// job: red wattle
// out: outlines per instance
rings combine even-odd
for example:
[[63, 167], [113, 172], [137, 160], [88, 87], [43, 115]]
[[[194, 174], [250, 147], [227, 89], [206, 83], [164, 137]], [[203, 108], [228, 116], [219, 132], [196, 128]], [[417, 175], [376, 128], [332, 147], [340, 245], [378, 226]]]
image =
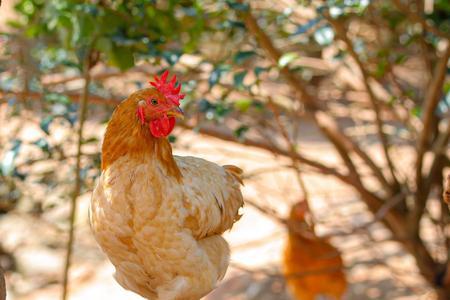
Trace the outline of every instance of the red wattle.
[[150, 131], [153, 136], [157, 138], [165, 137], [169, 135], [172, 131], [175, 125], [175, 121], [176, 121], [174, 117], [167, 117], [167, 115], [162, 116], [164, 117], [150, 121], [149, 125]]
[[170, 124], [169, 123], [169, 119], [166, 114], [165, 116], [164, 114], [164, 116], [160, 118], [161, 128], [162, 128], [162, 132], [167, 132], [169, 129]]

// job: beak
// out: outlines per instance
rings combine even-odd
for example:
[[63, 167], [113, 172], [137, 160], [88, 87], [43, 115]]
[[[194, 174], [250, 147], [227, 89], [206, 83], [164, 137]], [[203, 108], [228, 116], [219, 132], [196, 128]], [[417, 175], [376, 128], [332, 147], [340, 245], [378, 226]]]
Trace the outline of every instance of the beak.
[[176, 106], [173, 107], [173, 108], [166, 112], [167, 116], [172, 116], [176, 118], [183, 119], [184, 119], [184, 114], [180, 107]]

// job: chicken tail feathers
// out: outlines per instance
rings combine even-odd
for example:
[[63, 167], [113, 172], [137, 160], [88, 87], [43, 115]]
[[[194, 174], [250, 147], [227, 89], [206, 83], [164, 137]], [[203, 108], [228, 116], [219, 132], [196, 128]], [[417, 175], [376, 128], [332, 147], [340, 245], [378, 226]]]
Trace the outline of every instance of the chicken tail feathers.
[[233, 165], [224, 165], [223, 168], [230, 174], [242, 185], [244, 185], [243, 178], [242, 180], [243, 170], [238, 167], [237, 167]]

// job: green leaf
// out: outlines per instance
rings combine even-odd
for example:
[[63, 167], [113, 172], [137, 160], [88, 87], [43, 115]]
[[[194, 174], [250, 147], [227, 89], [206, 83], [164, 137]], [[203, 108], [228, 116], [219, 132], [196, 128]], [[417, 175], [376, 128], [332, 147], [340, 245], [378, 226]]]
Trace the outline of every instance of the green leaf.
[[25, 15], [30, 16], [34, 13], [36, 8], [32, 0], [26, 0], [24, 1], [20, 1], [15, 7], [16, 11], [17, 11]]
[[171, 144], [172, 142], [172, 144], [176, 142], [177, 138], [175, 135], [169, 135], [168, 140]]
[[164, 51], [162, 54], [162, 56], [167, 62], [168, 63], [172, 66], [177, 63], [179, 59], [183, 53], [180, 51]]
[[290, 52], [283, 54], [280, 58], [278, 62], [278, 66], [281, 68], [283, 68], [287, 66], [290, 63], [299, 57], [297, 53], [293, 52]]
[[93, 39], [95, 35], [96, 24], [92, 16], [84, 14], [79, 13], [73, 15], [71, 19], [73, 28], [73, 32], [71, 41], [72, 47], [77, 48], [81, 46], [89, 44]]
[[94, 46], [95, 48], [96, 49], [103, 53], [109, 54], [111, 53], [113, 48], [113, 44], [111, 38], [107, 37], [100, 37], [96, 42]]
[[388, 61], [385, 59], [383, 59], [378, 62], [375, 72], [375, 77], [380, 78], [384, 76], [389, 65], [388, 66]]
[[230, 8], [235, 9], [233, 10], [243, 11], [245, 12], [249, 10], [249, 5], [246, 3], [240, 3], [235, 0], [226, 0], [226, 2]]
[[407, 58], [408, 58], [406, 54], [400, 53], [401, 54], [397, 54], [395, 58], [395, 64], [404, 64], [402, 63], [406, 62]]
[[47, 27], [49, 30], [53, 30], [58, 28], [59, 27], [63, 27], [67, 29], [72, 29], [72, 22], [70, 17], [71, 16], [65, 13], [64, 14], [58, 15], [53, 18], [48, 22]]
[[99, 141], [98, 138], [94, 137], [91, 137], [87, 139], [83, 139], [82, 144], [97, 143]]
[[122, 71], [124, 71], [134, 66], [134, 57], [133, 52], [129, 47], [114, 46], [110, 56], [111, 63], [115, 66], [116, 66]]
[[443, 89], [445, 94], [449, 93], [450, 91], [450, 81], [446, 82], [445, 81]]
[[210, 89], [220, 81], [221, 73], [220, 69], [214, 69], [211, 73], [208, 80]]
[[117, 17], [117, 14], [110, 10], [106, 10], [103, 15], [98, 22], [99, 24], [100, 31], [104, 34], [111, 34], [117, 32], [124, 24], [122, 23], [124, 23], [122, 18]]
[[221, 102], [217, 104], [216, 103], [214, 114], [215, 112], [215, 116], [220, 117], [224, 117], [229, 113], [231, 112], [231, 108], [225, 105]]
[[419, 117], [419, 119], [422, 113], [422, 110], [420, 106], [418, 106], [414, 107], [411, 111], [411, 115], [416, 116], [414, 117]]
[[58, 103], [62, 104], [67, 105], [71, 104], [71, 101], [69, 97], [65, 95], [57, 93], [49, 93], [45, 95], [44, 99], [48, 102], [54, 104], [54, 103]]
[[393, 106], [398, 100], [398, 98], [394, 96], [391, 96], [389, 100], [388, 99], [388, 104], [389, 106]]
[[77, 121], [78, 119], [78, 115], [75, 113], [67, 113], [63, 115], [64, 119], [68, 121], [70, 123], [71, 127], [73, 127]]
[[263, 112], [265, 110], [265, 106], [264, 103], [258, 100], [254, 100], [252, 103], [252, 106], [257, 110], [261, 112]]
[[51, 123], [54, 119], [54, 117], [52, 116], [48, 116], [41, 120], [40, 125], [41, 130], [42, 130], [48, 135], [50, 134], [49, 129], [49, 127]]
[[213, 105], [206, 99], [201, 99], [198, 104], [198, 108], [200, 112], [204, 113], [208, 111], [209, 109], [213, 107]]
[[247, 73], [247, 71], [242, 71], [237, 73], [233, 76], [234, 86], [238, 88], [243, 88], [244, 86], [243, 82]]
[[9, 27], [11, 27], [15, 29], [23, 29], [24, 25], [20, 22], [15, 20], [7, 20], [6, 23]]
[[245, 125], [242, 125], [239, 127], [235, 130], [234, 129], [234, 134], [238, 139], [242, 139], [247, 131], [250, 129], [249, 127]]
[[41, 26], [35, 25], [30, 25], [26, 28], [25, 33], [25, 35], [29, 38], [34, 38], [38, 36], [38, 35], [41, 31]]
[[242, 98], [244, 99], [240, 99], [234, 102], [234, 107], [235, 109], [245, 113], [251, 107], [252, 103], [252, 99], [246, 98]]
[[239, 65], [240, 64], [241, 64], [256, 54], [255, 51], [240, 51], [236, 53], [233, 59], [234, 63]]
[[209, 78], [208, 80], [210, 89], [220, 81], [222, 75], [230, 70], [232, 68], [228, 65], [218, 65], [211, 73]]
[[333, 59], [337, 60], [341, 60], [345, 57], [346, 53], [346, 52], [341, 49], [339, 49], [337, 53], [333, 56]]
[[44, 152], [49, 154], [50, 152], [50, 148], [47, 140], [43, 138], [40, 138], [34, 142], [32, 143], [37, 146]]
[[258, 77], [259, 77], [260, 74], [264, 72], [266, 72], [270, 70], [270, 67], [260, 67], [258, 66], [254, 68], [254, 72], [257, 78]]

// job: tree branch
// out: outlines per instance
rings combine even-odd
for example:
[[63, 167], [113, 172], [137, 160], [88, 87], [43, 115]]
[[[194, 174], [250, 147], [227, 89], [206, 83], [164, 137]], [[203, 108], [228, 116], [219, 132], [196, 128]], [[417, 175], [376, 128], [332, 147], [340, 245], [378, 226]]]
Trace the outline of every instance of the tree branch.
[[75, 215], [77, 204], [77, 200], [82, 187], [81, 168], [82, 148], [84, 125], [86, 119], [89, 95], [89, 85], [91, 80], [90, 76], [91, 62], [91, 52], [89, 51], [84, 58], [83, 67], [83, 72], [84, 84], [82, 97], [79, 112], [79, 125], [77, 133], [77, 151], [75, 171], [75, 183], [71, 198], [71, 204], [69, 221], [70, 223], [69, 236], [66, 251], [66, 257], [64, 269], [62, 300], [67, 299], [68, 293], [69, 273], [74, 239], [75, 219]]
[[443, 198], [446, 203], [450, 204], [450, 172], [448, 175], [447, 173], [446, 181], [443, 193]]
[[[119, 99], [110, 98], [106, 98], [98, 96], [93, 95], [89, 95], [89, 100], [88, 98], [89, 103], [96, 104], [112, 106], [115, 106], [120, 103]], [[7, 102], [8, 95], [12, 95], [16, 96], [21, 94], [20, 92], [5, 90], [0, 89], [0, 102]], [[73, 103], [79, 103], [83, 101], [83, 94], [71, 93], [62, 93], [69, 97]], [[44, 93], [36, 92], [28, 92], [25, 96], [29, 99], [38, 100], [42, 99], [45, 95]]]
[[[289, 150], [282, 149], [275, 146], [262, 141], [251, 139], [245, 137], [238, 140], [238, 139], [232, 132], [228, 132], [220, 129], [219, 128], [202, 126], [203, 127], [195, 127], [181, 122], [178, 126], [190, 130], [194, 130], [202, 134], [213, 137], [218, 138], [222, 140], [239, 143], [243, 145], [248, 146], [254, 147], [266, 150], [275, 154], [282, 155], [282, 156], [291, 157], [291, 154]], [[326, 166], [318, 162], [309, 159], [297, 153], [294, 157], [301, 163], [308, 165], [323, 174], [327, 175], [331, 175], [336, 177], [347, 184], [351, 184], [351, 179], [346, 175], [341, 173], [335, 169]]]
[[[350, 54], [356, 63], [362, 75], [362, 80], [367, 93], [368, 93], [370, 102], [373, 110], [375, 114], [375, 122], [377, 129], [378, 134], [383, 150], [385, 158], [393, 180], [395, 184], [395, 189], [399, 190], [398, 189], [400, 185], [396, 177], [395, 168], [389, 153], [389, 145], [387, 136], [383, 130], [383, 121], [381, 117], [381, 111], [380, 106], [372, 88], [369, 83], [369, 79], [370, 77], [358, 55], [353, 48], [353, 44], [348, 37], [346, 33], [346, 30], [342, 24], [338, 21], [334, 19], [329, 16], [328, 12], [326, 12], [322, 15], [326, 16], [325, 17], [334, 28], [339, 38], [345, 43]], [[392, 189], [390, 193], [393, 193]]]
[[269, 107], [272, 111], [274, 115], [276, 123], [289, 148], [291, 154], [292, 166], [296, 173], [298, 182], [304, 198], [307, 203], [309, 199], [309, 194], [305, 183], [303, 179], [301, 169], [295, 156], [298, 152], [297, 147], [291, 139], [285, 127], [282, 123], [280, 119], [280, 114], [277, 108], [271, 98], [269, 98], [270, 102], [269, 103]]
[[245, 203], [253, 207], [260, 212], [265, 215], [269, 217], [279, 223], [285, 225], [287, 224], [287, 221], [283, 218], [279, 216], [278, 216], [277, 212], [269, 208], [265, 207], [262, 206], [254, 201], [247, 198], [245, 199]]
[[443, 55], [439, 60], [435, 68], [434, 75], [423, 105], [423, 127], [418, 140], [416, 164], [416, 183], [417, 189], [416, 204], [413, 213], [413, 225], [412, 231], [418, 228], [420, 220], [421, 219], [428, 195], [423, 176], [423, 162], [424, 156], [429, 147], [430, 131], [432, 124], [436, 119], [435, 111], [442, 94], [442, 89], [446, 76], [448, 60], [450, 56], [450, 43], [447, 43], [446, 49]]

